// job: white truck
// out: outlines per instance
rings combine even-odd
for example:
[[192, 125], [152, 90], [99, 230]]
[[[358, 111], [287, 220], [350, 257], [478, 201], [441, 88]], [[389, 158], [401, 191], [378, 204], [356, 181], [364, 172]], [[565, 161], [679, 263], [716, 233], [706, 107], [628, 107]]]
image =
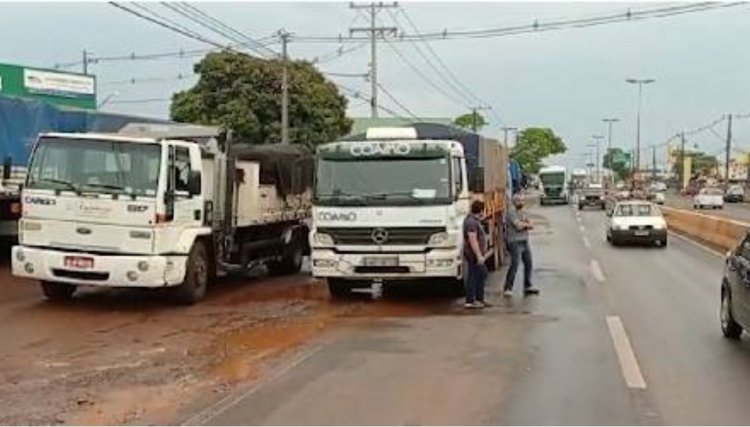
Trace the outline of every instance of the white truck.
[[566, 204], [569, 202], [567, 170], [564, 166], [549, 166], [541, 168], [538, 174], [541, 182], [542, 190], [542, 194], [540, 200], [540, 205], [557, 204]]
[[[364, 137], [322, 145], [318, 148], [312, 230], [310, 238], [312, 269], [314, 277], [327, 280], [330, 294], [335, 298], [345, 297], [355, 288], [391, 281], [408, 282], [432, 280], [451, 283], [457, 290], [463, 287], [462, 254], [464, 244], [462, 226], [472, 199], [483, 199], [491, 246], [502, 254], [502, 217], [505, 204], [507, 158], [503, 147], [495, 141], [485, 139], [475, 134], [446, 132], [444, 137], [429, 139], [419, 136], [415, 127], [401, 128], [370, 128]], [[491, 268], [499, 264], [500, 259], [492, 259]]]
[[0, 243], [16, 242], [18, 232], [18, 220], [21, 215], [21, 207], [20, 194], [23, 181], [25, 179], [26, 171], [25, 167], [17, 166], [13, 166], [10, 157], [7, 157], [0, 168]]
[[132, 124], [115, 134], [41, 134], [32, 152], [27, 180], [22, 192], [23, 210], [20, 222], [19, 245], [12, 249], [12, 270], [14, 275], [40, 280], [44, 296], [52, 300], [70, 299], [78, 286], [158, 288], [171, 287], [177, 302], [191, 304], [203, 298], [207, 287], [220, 272], [246, 271], [263, 265], [275, 274], [297, 273], [308, 250], [307, 242], [314, 157], [308, 150], [288, 145], [254, 146], [235, 144], [230, 132], [220, 132], [215, 128], [180, 125], [162, 125]]

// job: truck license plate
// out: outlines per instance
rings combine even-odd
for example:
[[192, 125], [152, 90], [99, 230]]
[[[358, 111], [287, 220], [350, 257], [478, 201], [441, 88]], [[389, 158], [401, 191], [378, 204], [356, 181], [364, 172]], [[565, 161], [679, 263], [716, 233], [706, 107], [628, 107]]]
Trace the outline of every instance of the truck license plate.
[[635, 231], [634, 235], [640, 237], [647, 236], [649, 235], [649, 231], [643, 230], [645, 231]]
[[364, 266], [369, 267], [393, 267], [398, 266], [399, 262], [398, 257], [364, 257], [363, 262]]
[[90, 257], [74, 256], [66, 256], [64, 259], [64, 263], [65, 267], [68, 267], [82, 269], [89, 269], [94, 267], [94, 259]]

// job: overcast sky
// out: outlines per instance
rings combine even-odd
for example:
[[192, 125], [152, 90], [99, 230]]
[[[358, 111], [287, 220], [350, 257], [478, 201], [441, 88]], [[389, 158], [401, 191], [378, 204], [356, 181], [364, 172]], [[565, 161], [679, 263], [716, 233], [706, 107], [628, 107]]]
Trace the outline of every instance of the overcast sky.
[[[750, 59], [747, 42], [750, 38], [750, 5], [691, 14], [595, 27], [486, 39], [434, 41], [429, 43], [442, 60], [474, 93], [494, 107], [486, 133], [499, 136], [501, 124], [520, 127], [537, 126], [552, 127], [567, 143], [570, 154], [559, 160], [570, 166], [583, 166], [592, 134], [607, 134], [602, 118], [610, 115], [622, 119], [615, 127], [614, 146], [634, 147], [637, 88], [624, 82], [627, 77], [654, 78], [657, 82], [644, 88], [642, 146], [662, 142], [679, 130], [699, 127], [726, 113], [750, 113]], [[0, 61], [43, 67], [80, 60], [83, 48], [93, 52], [93, 57], [200, 49], [208, 46], [139, 19], [105, 3], [54, 3], [0, 3]], [[662, 6], [656, 3], [400, 3], [422, 32], [500, 27], [546, 21], [555, 18], [572, 18]], [[193, 3], [205, 11], [253, 38], [264, 38], [282, 28], [299, 35], [348, 35], [348, 27], [366, 25], [365, 18], [349, 8], [348, 3]], [[122, 101], [167, 98], [175, 91], [190, 87], [197, 79], [191, 75], [194, 58], [172, 58], [155, 61], [102, 62], [90, 65], [90, 72], [97, 75], [99, 100], [119, 91], [104, 110], [163, 117], [168, 115], [168, 102], [126, 103]], [[386, 43], [379, 44], [379, 78], [382, 85], [410, 110], [423, 117], [453, 117], [466, 111], [466, 105], [453, 102], [429, 86], [402, 61]], [[366, 47], [319, 65], [323, 71], [342, 73], [366, 73], [370, 49]], [[292, 42], [288, 50], [294, 58], [332, 57], [339, 44], [305, 44]], [[688, 141], [713, 154], [721, 152], [725, 126], [716, 126], [719, 136], [707, 131]], [[411, 43], [397, 43], [396, 48], [437, 84], [445, 85], [428, 67]], [[750, 119], [736, 121], [736, 144], [739, 149], [750, 149]], [[333, 78], [346, 86], [369, 92], [369, 83], [362, 78]], [[188, 26], [188, 20], [153, 2], [148, 7]], [[369, 106], [352, 99], [350, 116], [368, 116]], [[169, 80], [132, 84], [120, 83], [130, 79], [153, 78]], [[379, 15], [384, 25], [395, 24], [388, 11]], [[193, 25], [193, 30], [220, 41], [206, 29]], [[381, 93], [381, 102], [394, 110], [399, 109]], [[667, 150], [659, 149], [658, 158], [663, 159]], [[652, 161], [650, 151], [642, 159]], [[409, 31], [406, 21], [398, 20]]]

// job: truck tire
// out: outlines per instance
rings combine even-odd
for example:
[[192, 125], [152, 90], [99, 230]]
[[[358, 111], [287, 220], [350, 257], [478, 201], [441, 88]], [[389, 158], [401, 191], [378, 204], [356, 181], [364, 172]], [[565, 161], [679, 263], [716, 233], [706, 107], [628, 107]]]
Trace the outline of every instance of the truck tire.
[[204, 297], [210, 280], [211, 262], [208, 258], [208, 253], [204, 244], [200, 241], [196, 241], [193, 246], [188, 257], [186, 268], [184, 282], [173, 289], [175, 302], [186, 305], [191, 305], [200, 300]]
[[331, 299], [337, 300], [350, 298], [352, 294], [351, 291], [352, 287], [347, 281], [340, 279], [329, 278], [327, 281], [328, 288]]
[[295, 238], [284, 248], [281, 260], [272, 262], [267, 265], [270, 274], [277, 276], [284, 275], [290, 275], [298, 273], [301, 269], [303, 263], [304, 249], [301, 239], [297, 237]]
[[731, 295], [728, 289], [724, 288], [721, 293], [721, 306], [720, 313], [721, 329], [725, 338], [733, 340], [738, 340], [743, 332], [743, 328], [734, 319], [731, 306]]
[[52, 301], [67, 301], [72, 299], [77, 287], [71, 284], [54, 282], [43, 281], [39, 284], [46, 299]]

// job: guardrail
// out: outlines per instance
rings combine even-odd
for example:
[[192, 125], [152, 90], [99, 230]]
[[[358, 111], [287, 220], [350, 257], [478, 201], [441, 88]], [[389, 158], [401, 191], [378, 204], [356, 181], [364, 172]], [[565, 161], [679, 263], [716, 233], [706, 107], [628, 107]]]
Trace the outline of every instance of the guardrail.
[[696, 239], [713, 247], [726, 251], [734, 248], [737, 244], [750, 230], [750, 223], [733, 220], [680, 209], [663, 206], [661, 208], [670, 229], [677, 232]]

